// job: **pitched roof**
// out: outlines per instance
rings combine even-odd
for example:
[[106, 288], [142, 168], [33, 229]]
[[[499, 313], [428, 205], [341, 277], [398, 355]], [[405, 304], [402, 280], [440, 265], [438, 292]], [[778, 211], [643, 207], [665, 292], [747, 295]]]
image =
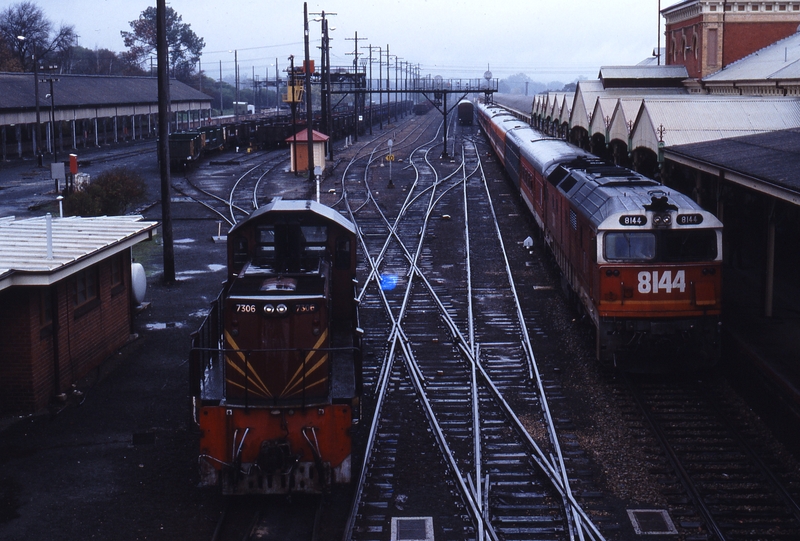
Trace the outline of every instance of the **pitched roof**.
[[[116, 105], [150, 104], [158, 102], [157, 78], [148, 77], [95, 76], [79, 75], [53, 75], [54, 83], [55, 108], [69, 107], [73, 108]], [[34, 108], [34, 77], [32, 73], [0, 73], [0, 110]], [[170, 100], [174, 102], [197, 101], [212, 101], [211, 97], [179, 81], [170, 79]], [[51, 105], [44, 97], [50, 90], [45, 88], [49, 83], [39, 83], [40, 105]], [[46, 73], [39, 73], [39, 81], [52, 77]]]
[[790, 129], [684, 145], [680, 145], [669, 148], [669, 153], [683, 156], [755, 179], [794, 193], [793, 203], [800, 203], [800, 134], [800, 128]]
[[733, 82], [740, 81], [778, 81], [790, 79], [800, 79], [800, 33], [796, 33], [788, 37], [752, 53], [714, 73], [703, 78], [703, 83]]
[[[294, 135], [287, 138], [286, 141], [287, 143], [298, 142], [308, 142], [308, 136], [307, 129], [303, 129]], [[329, 136], [315, 130], [312, 130], [312, 140], [316, 142], [323, 142], [328, 140], [331, 138]]]
[[800, 127], [800, 100], [793, 98], [746, 97], [738, 96], [724, 97], [690, 96], [683, 99], [675, 99], [646, 97], [634, 127], [632, 148], [643, 146], [657, 151], [659, 137], [666, 147], [747, 135]]
[[65, 217], [50, 219], [50, 234], [48, 235], [47, 217], [16, 220], [12, 217], [0, 219], [0, 290], [17, 285], [50, 285], [103, 259], [128, 248], [150, 236], [159, 223], [142, 221], [142, 216]]

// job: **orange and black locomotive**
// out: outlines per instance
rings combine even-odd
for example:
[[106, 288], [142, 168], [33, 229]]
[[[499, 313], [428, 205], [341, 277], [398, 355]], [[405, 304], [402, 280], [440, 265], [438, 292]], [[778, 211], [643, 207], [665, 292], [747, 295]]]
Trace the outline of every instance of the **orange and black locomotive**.
[[195, 418], [201, 432], [199, 461], [202, 485], [220, 485], [224, 494], [320, 493], [351, 478], [351, 427], [358, 421], [361, 389], [361, 336], [355, 292], [356, 264], [356, 240], [354, 226], [333, 209], [312, 201], [277, 200], [257, 210], [228, 232], [228, 275], [224, 288], [202, 328], [192, 336], [191, 383]]

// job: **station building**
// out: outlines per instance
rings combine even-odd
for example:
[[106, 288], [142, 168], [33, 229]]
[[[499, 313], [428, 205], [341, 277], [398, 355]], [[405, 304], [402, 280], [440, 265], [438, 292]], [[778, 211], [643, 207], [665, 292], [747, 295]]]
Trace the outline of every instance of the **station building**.
[[[148, 77], [65, 75], [40, 72], [37, 77], [32, 73], [0, 73], [0, 146], [3, 161], [13, 158], [33, 157], [41, 154], [66, 153], [71, 150], [157, 137], [158, 120], [158, 78]], [[170, 92], [172, 132], [198, 127], [209, 123], [212, 98], [177, 80], [170, 80]]]
[[152, 237], [159, 223], [142, 221], [140, 216], [53, 218], [49, 216], [18, 220], [12, 217], [0, 219], [0, 413], [34, 413], [71, 391], [71, 386], [94, 369], [128, 341], [131, 336], [134, 304], [131, 246]]

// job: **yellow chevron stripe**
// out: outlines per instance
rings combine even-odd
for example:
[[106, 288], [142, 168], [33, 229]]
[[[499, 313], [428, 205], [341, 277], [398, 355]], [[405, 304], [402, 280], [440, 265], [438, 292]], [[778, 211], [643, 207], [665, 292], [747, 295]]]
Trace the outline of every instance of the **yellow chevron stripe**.
[[306, 365], [319, 348], [320, 348], [327, 338], [329, 330], [325, 329], [311, 351], [307, 355], [302, 364], [298, 368], [291, 378], [288, 380], [284, 389], [280, 394], [281, 397], [286, 393], [288, 389], [295, 387], [302, 378], [301, 374], [304, 370]]
[[[225, 330], [225, 340], [237, 351], [235, 352], [240, 359], [245, 362], [246, 368], [249, 374], [245, 373], [239, 365], [226, 356], [226, 362], [243, 376], [264, 394], [271, 398], [272, 394], [257, 372], [252, 367], [242, 351], [239, 351], [238, 345], [232, 336]], [[228, 378], [228, 383], [233, 383]]]
[[[272, 398], [272, 394], [266, 394], [266, 395], [251, 388], [249, 388], [248, 391], [258, 396], [260, 396], [264, 398]], [[241, 384], [228, 380], [228, 383], [232, 386], [237, 387], [244, 390], [245, 387]]]
[[[306, 387], [309, 387], [313, 385], [308, 385], [308, 377], [321, 366], [322, 366], [328, 358], [328, 356], [326, 353], [311, 369], [306, 372]], [[292, 391], [303, 383], [303, 379], [302, 378], [290, 385], [287, 385], [281, 393], [281, 396], [284, 396], [292, 392]], [[323, 382], [327, 380], [327, 375], [323, 375], [318, 381]]]

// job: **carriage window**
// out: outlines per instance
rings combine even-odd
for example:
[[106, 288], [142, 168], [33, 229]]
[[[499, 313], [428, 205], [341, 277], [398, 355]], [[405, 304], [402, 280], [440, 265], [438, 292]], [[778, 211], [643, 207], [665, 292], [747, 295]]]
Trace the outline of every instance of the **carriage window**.
[[605, 234], [605, 259], [610, 260], [647, 261], [655, 259], [656, 251], [656, 239], [654, 234], [649, 232], [610, 232]]
[[704, 261], [717, 259], [717, 242], [715, 230], [703, 229], [705, 230], [676, 230], [664, 232], [662, 241], [661, 258], [665, 261], [683, 262], [688, 261]]

